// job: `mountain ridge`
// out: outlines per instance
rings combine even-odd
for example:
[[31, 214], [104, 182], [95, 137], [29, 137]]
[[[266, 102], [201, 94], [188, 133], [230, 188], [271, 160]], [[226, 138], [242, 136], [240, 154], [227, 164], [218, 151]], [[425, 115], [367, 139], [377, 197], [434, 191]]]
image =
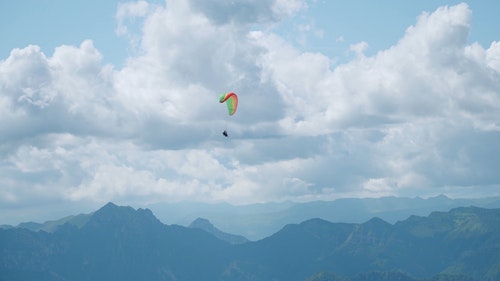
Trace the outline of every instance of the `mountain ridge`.
[[[43, 231], [36, 232], [20, 228], [0, 229], [0, 280], [210, 280], [231, 281], [282, 280], [301, 281], [319, 276], [327, 278], [328, 274], [321, 275], [320, 272], [330, 272], [347, 280], [372, 276], [368, 279], [357, 280], [383, 280], [393, 272], [400, 272], [410, 280], [423, 280], [445, 274], [449, 276], [463, 276], [480, 281], [500, 280], [500, 209], [488, 209], [473, 207], [455, 208], [448, 212], [435, 212], [425, 217], [413, 216], [404, 221], [391, 224], [379, 218], [373, 218], [363, 223], [334, 223], [317, 217], [297, 224], [288, 224], [272, 235], [261, 240], [238, 244], [230, 244], [201, 229], [164, 224], [149, 210], [116, 205], [110, 202], [93, 213], [86, 225], [80, 227], [67, 223], [51, 233]], [[378, 275], [370, 272], [386, 272]]]
[[449, 198], [444, 195], [426, 198], [392, 197], [368, 198], [343, 198], [330, 201], [313, 201], [300, 203], [296, 202], [264, 203], [239, 206], [235, 206], [225, 203], [218, 204], [198, 203], [182, 203], [154, 204], [148, 206], [163, 223], [172, 223], [187, 226], [199, 216], [207, 219], [214, 224], [230, 233], [239, 234], [253, 241], [260, 240], [273, 234], [287, 224], [298, 223], [311, 218], [321, 218], [333, 222], [362, 223], [367, 221], [374, 217], [378, 217], [391, 223], [406, 219], [412, 215], [426, 216], [435, 211], [448, 211], [452, 208], [474, 206], [486, 208], [500, 208], [500, 197], [478, 198], [459, 198], [455, 199]]
[[[189, 227], [192, 222], [198, 218], [204, 218], [229, 233], [242, 236], [253, 241], [259, 240], [269, 236], [278, 231], [287, 224], [298, 223], [311, 218], [321, 218], [333, 222], [362, 223], [376, 217], [391, 223], [404, 220], [413, 215], [426, 216], [435, 211], [448, 211], [453, 208], [472, 206], [487, 208], [500, 208], [500, 197], [496, 197], [473, 199], [452, 199], [442, 195], [425, 198], [392, 197], [370, 198], [346, 198], [329, 201], [314, 201], [301, 203], [293, 202], [271, 203], [264, 203], [238, 206], [234, 206], [227, 203], [214, 204], [202, 203], [172, 203], [151, 205], [147, 209], [151, 210], [160, 221], [166, 224], [176, 224]], [[88, 220], [93, 213], [87, 214], [72, 215], [61, 219], [43, 222], [23, 222], [16, 226], [36, 231], [41, 230], [48, 232], [53, 232], [61, 225], [69, 223], [81, 228]], [[15, 226], [1, 225], [0, 228], [10, 228]]]

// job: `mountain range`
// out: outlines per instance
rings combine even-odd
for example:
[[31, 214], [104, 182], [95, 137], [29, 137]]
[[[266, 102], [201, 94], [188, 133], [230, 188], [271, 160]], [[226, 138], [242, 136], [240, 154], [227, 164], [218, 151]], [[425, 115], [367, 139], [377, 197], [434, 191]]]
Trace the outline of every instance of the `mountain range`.
[[297, 224], [289, 224], [266, 238], [255, 241], [233, 243], [216, 236], [220, 231], [207, 220], [201, 219], [190, 227], [172, 224], [165, 224], [158, 220], [150, 209], [136, 209], [109, 203], [91, 214], [79, 225], [67, 222], [51, 232], [41, 230], [35, 231], [20, 227], [0, 229], [0, 280], [180, 280], [184, 281], [195, 280], [246, 281], [254, 280], [321, 281], [342, 280], [346, 281], [371, 280], [468, 280], [487, 281], [500, 280], [500, 210], [475, 207], [460, 207], [447, 212], [434, 212], [427, 216], [411, 216], [404, 220], [393, 223], [375, 217], [363, 223], [336, 223], [318, 218], [309, 219]]
[[253, 241], [262, 239], [273, 234], [288, 224], [299, 223], [312, 218], [320, 218], [332, 222], [363, 223], [374, 217], [378, 217], [390, 223], [394, 223], [405, 219], [412, 215], [426, 216], [435, 211], [448, 211], [453, 208], [472, 206], [487, 208], [500, 208], [500, 197], [480, 198], [463, 198], [453, 199], [443, 195], [427, 198], [384, 197], [378, 198], [344, 198], [331, 201], [292, 202], [265, 203], [244, 205], [232, 205], [225, 203], [214, 204], [186, 202], [153, 204], [148, 206], [162, 222], [169, 224], [175, 224], [187, 226], [196, 219], [200, 217], [207, 219], [219, 228], [226, 232], [239, 234]]
[[[384, 197], [378, 198], [346, 198], [329, 201], [295, 202], [277, 202], [243, 205], [233, 205], [225, 203], [218, 203], [214, 204], [194, 202], [160, 203], [147, 206], [159, 220], [166, 224], [175, 224], [190, 227], [198, 218], [203, 218], [211, 224], [215, 225], [224, 232], [237, 234], [249, 240], [256, 241], [267, 237], [278, 231], [284, 226], [288, 224], [300, 223], [311, 218], [320, 218], [332, 222], [363, 223], [374, 217], [378, 217], [390, 223], [394, 223], [405, 219], [412, 215], [426, 216], [435, 211], [448, 211], [453, 208], [471, 206], [487, 208], [500, 208], [500, 197], [496, 197], [473, 199], [469, 198], [453, 199], [440, 194], [439, 196], [427, 198]], [[28, 222], [20, 223], [17, 227], [29, 229], [34, 231], [43, 230], [47, 232], [52, 232], [59, 226], [65, 223], [73, 224], [79, 227], [87, 222], [92, 214], [78, 214], [42, 223], [36, 222]], [[0, 225], [0, 228], [8, 228], [14, 226]]]

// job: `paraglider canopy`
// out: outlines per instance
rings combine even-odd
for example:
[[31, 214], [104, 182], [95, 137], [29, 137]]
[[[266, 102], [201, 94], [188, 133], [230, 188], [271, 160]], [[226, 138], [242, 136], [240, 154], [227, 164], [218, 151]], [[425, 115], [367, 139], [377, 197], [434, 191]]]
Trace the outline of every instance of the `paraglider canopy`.
[[223, 103], [225, 102], [227, 106], [228, 112], [229, 115], [233, 115], [236, 111], [238, 106], [238, 98], [236, 94], [232, 92], [228, 92], [230, 93], [223, 93], [220, 97], [219, 101], [221, 102], [219, 103]]
[[[220, 97], [219, 102], [222, 103], [226, 103], [228, 111], [228, 113], [231, 117], [236, 111], [238, 106], [238, 98], [236, 94], [232, 92], [228, 92], [230, 93], [223, 93]], [[228, 136], [227, 130], [224, 130], [222, 134], [227, 138]]]

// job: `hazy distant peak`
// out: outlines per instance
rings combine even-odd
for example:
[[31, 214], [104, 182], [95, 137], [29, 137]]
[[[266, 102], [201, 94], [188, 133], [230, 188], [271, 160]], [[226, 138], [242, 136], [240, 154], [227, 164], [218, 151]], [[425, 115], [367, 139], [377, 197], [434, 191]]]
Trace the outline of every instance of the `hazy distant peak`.
[[99, 219], [108, 219], [121, 217], [127, 215], [132, 215], [135, 210], [132, 207], [128, 206], [118, 206], [111, 202], [110, 202], [105, 205], [96, 211], [92, 217], [94, 219], [98, 218]]
[[192, 228], [200, 229], [209, 233], [219, 239], [227, 242], [231, 244], [240, 244], [248, 242], [248, 239], [240, 235], [237, 235], [226, 233], [222, 231], [217, 228], [207, 219], [201, 218], [197, 218], [191, 223], [189, 227]]
[[118, 206], [111, 202], [109, 202], [94, 213], [91, 217], [89, 221], [86, 226], [90, 227], [92, 226], [105, 224], [110, 225], [134, 225], [138, 227], [142, 227], [148, 224], [163, 225], [154, 215], [149, 209], [135, 209], [129, 206]]
[[363, 224], [364, 225], [378, 226], [382, 226], [387, 227], [385, 226], [390, 226], [392, 225], [388, 222], [378, 217], [374, 217], [372, 218]]
[[213, 229], [216, 227], [207, 219], [201, 218], [197, 218], [191, 223], [189, 227], [194, 228], [200, 228], [204, 229], [209, 228]]

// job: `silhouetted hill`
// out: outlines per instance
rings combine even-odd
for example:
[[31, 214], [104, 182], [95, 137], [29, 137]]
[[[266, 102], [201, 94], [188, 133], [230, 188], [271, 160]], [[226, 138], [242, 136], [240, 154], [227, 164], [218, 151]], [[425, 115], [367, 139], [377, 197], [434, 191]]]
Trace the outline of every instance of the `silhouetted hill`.
[[218, 238], [231, 244], [240, 244], [248, 242], [248, 239], [240, 235], [237, 235], [226, 233], [220, 230], [214, 226], [211, 222], [206, 219], [200, 218], [198, 218], [190, 224], [189, 228], [197, 228], [205, 231], [213, 235]]
[[364, 280], [439, 281], [446, 280], [487, 281], [500, 280], [500, 209], [460, 208], [447, 212], [436, 212], [426, 217], [415, 216], [392, 225], [377, 217], [360, 224], [344, 223], [334, 223], [321, 219], [311, 219], [298, 224], [290, 224], [267, 238], [258, 241], [232, 245], [200, 229], [160, 223], [150, 210], [119, 206], [109, 203], [91, 215], [87, 222], [81, 227], [68, 223], [59, 227], [54, 232], [36, 231], [20, 228], [0, 229], [0, 280], [124, 280], [209, 280], [230, 281], [271, 280], [280, 281], [327, 280], [358, 281]]

